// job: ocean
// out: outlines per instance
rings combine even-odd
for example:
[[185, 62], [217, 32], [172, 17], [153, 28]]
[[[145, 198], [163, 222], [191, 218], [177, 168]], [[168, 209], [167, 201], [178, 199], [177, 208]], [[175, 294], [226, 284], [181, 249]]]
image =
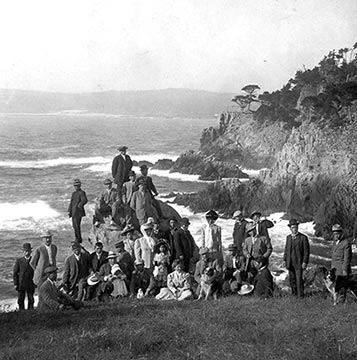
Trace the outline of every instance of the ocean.
[[[71, 222], [67, 214], [68, 203], [73, 189], [72, 183], [74, 178], [80, 178], [89, 201], [86, 207], [87, 216], [82, 220], [82, 229], [84, 245], [88, 244], [85, 240], [90, 228], [95, 199], [103, 189], [103, 180], [111, 175], [111, 161], [118, 154], [117, 145], [126, 145], [130, 156], [136, 161], [145, 160], [152, 162], [165, 158], [174, 160], [183, 152], [190, 149], [198, 150], [202, 129], [217, 125], [217, 119], [120, 116], [96, 114], [66, 113], [68, 114], [0, 114], [0, 237], [1, 241], [0, 256], [0, 300], [12, 299], [17, 296], [12, 283], [12, 269], [16, 258], [22, 256], [22, 243], [29, 241], [34, 249], [42, 243], [39, 234], [46, 229], [51, 229], [55, 234], [53, 241], [58, 247], [58, 266], [62, 271], [65, 258], [70, 254], [70, 243], [74, 238]], [[207, 186], [207, 182], [199, 181], [196, 175], [173, 174], [162, 170], [150, 170], [151, 175], [161, 196], [173, 192], [195, 192]], [[282, 254], [288, 229], [284, 214], [273, 214], [269, 217], [277, 223], [271, 231], [273, 247], [272, 266], [279, 268], [282, 261]], [[316, 261], [327, 260], [330, 245], [322, 240], [313, 236], [313, 223], [308, 223], [301, 226], [302, 231], [308, 235], [313, 244], [313, 257]], [[197, 242], [203, 214], [194, 214], [187, 208], [173, 204], [173, 207], [183, 216], [189, 216], [191, 220], [190, 230]], [[233, 220], [218, 219], [218, 225], [222, 225], [223, 243], [226, 248], [232, 240]]]

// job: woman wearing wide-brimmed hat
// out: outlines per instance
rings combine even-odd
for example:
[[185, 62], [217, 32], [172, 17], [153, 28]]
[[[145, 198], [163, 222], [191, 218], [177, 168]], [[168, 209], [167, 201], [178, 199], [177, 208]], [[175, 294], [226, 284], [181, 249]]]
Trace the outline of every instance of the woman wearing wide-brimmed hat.
[[209, 210], [205, 215], [205, 222], [201, 229], [201, 248], [207, 248], [209, 252], [210, 258], [214, 260], [216, 259], [221, 260], [223, 259], [223, 255], [221, 233], [221, 227], [216, 224], [215, 223], [218, 218], [218, 213], [213, 210]]

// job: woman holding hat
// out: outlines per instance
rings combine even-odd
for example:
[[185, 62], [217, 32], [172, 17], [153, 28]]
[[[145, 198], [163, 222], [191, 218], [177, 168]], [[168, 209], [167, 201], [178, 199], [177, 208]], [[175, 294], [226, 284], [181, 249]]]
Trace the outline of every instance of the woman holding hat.
[[201, 229], [201, 248], [207, 248], [209, 252], [210, 258], [214, 260], [222, 260], [223, 258], [222, 244], [221, 233], [221, 227], [215, 224], [215, 223], [218, 218], [218, 214], [213, 210], [209, 210], [205, 215], [205, 222]]

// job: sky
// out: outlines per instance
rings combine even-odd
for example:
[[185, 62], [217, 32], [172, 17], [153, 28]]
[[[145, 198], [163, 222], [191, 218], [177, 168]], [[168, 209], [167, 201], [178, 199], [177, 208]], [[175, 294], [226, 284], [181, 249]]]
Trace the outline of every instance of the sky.
[[330, 50], [352, 46], [357, 40], [357, 0], [261, 0], [257, 1], [229, 0], [63, 0], [0, 0], [0, 88], [35, 90], [58, 92], [83, 92], [117, 90], [144, 90], [174, 88], [185, 88], [221, 92], [238, 92], [245, 84], [258, 84], [262, 90], [270, 91], [281, 88], [299, 69], [314, 67]]

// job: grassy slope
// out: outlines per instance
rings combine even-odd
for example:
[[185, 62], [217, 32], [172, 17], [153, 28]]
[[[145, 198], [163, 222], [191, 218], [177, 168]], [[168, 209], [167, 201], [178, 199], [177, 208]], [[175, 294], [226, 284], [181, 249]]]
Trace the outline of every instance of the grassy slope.
[[111, 304], [74, 311], [47, 315], [34, 312], [0, 314], [0, 359], [178, 359], [345, 359], [357, 359], [357, 303], [350, 301], [345, 305], [333, 307], [330, 299], [314, 296], [300, 301], [287, 297], [264, 300], [249, 298], [230, 297], [214, 302], [158, 302], [154, 300], [134, 301], [124, 300]]

